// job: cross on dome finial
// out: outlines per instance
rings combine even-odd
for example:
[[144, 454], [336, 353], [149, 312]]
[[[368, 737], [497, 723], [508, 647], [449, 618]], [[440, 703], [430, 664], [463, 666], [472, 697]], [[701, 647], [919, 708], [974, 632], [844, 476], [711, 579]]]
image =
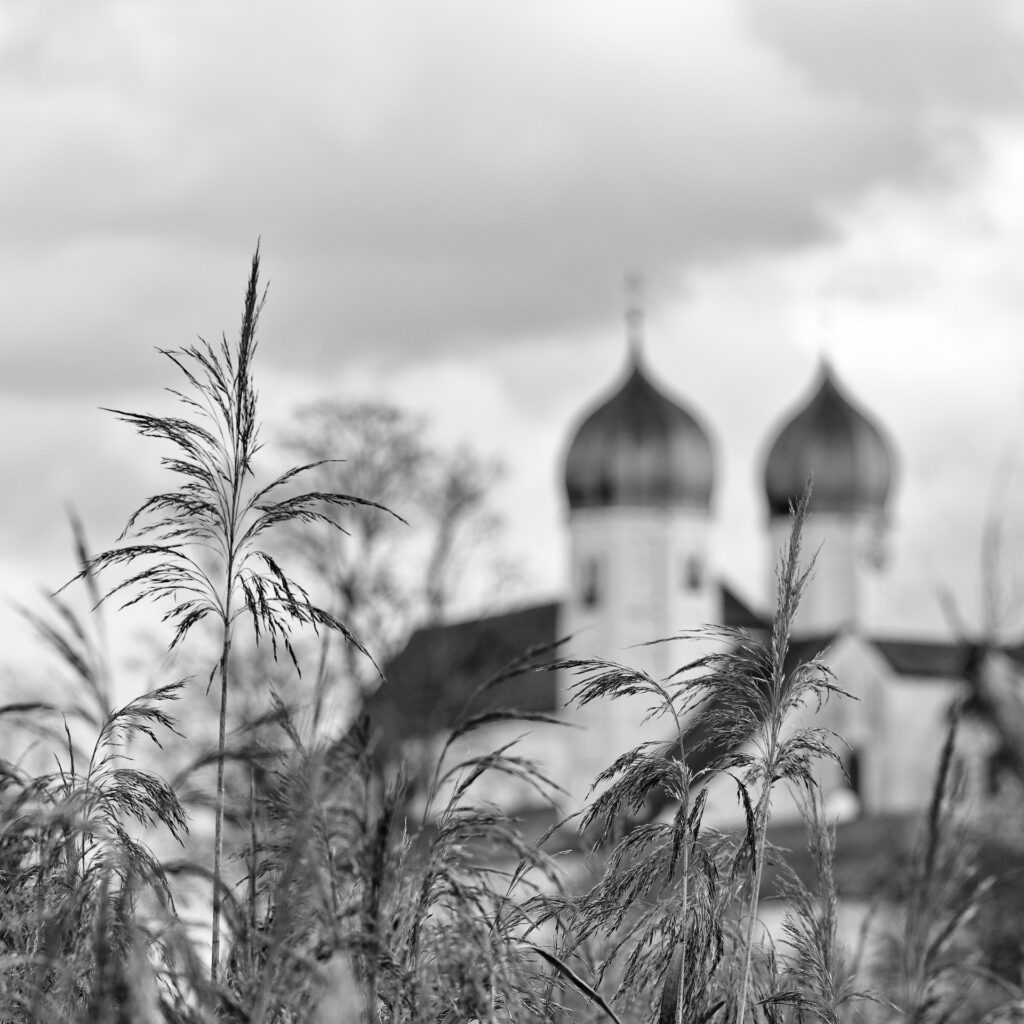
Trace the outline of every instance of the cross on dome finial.
[[634, 364], [638, 363], [642, 352], [643, 340], [644, 313], [643, 306], [643, 292], [644, 280], [643, 275], [634, 271], [626, 274], [625, 280], [626, 298], [626, 314], [627, 336], [630, 358]]
[[826, 285], [819, 294], [818, 307], [818, 337], [819, 363], [824, 373], [828, 374], [833, 364], [834, 334], [834, 300], [835, 290], [832, 285]]

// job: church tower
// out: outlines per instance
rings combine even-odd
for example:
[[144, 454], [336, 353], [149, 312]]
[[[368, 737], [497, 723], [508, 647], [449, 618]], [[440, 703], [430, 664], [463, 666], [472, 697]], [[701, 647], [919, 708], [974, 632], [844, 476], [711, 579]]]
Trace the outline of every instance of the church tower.
[[[635, 308], [628, 313], [630, 348], [625, 378], [611, 395], [586, 414], [573, 436], [564, 462], [570, 541], [570, 585], [561, 623], [561, 635], [573, 634], [570, 656], [598, 656], [643, 669], [658, 678], [704, 652], [686, 644], [631, 647], [720, 620], [720, 592], [709, 570], [710, 506], [714, 479], [712, 449], [708, 434], [693, 415], [652, 383], [641, 352], [641, 315]], [[573, 711], [570, 719], [587, 731], [569, 738], [574, 763], [566, 767], [580, 796], [597, 771], [642, 738], [639, 731], [646, 701], [641, 708], [618, 700]], [[561, 681], [562, 702], [570, 695], [571, 677]], [[585, 781], [582, 792], [575, 780]]]
[[802, 546], [805, 559], [817, 554], [814, 572], [797, 613], [796, 631], [805, 636], [828, 633], [864, 625], [866, 593], [885, 567], [886, 511], [895, 473], [890, 448], [878, 427], [846, 397], [828, 363], [823, 360], [814, 396], [779, 430], [765, 463], [764, 480], [769, 512], [772, 578], [770, 597], [774, 603], [774, 567], [790, 533], [789, 508], [801, 495], [809, 477], [813, 480], [809, 520], [804, 531]]

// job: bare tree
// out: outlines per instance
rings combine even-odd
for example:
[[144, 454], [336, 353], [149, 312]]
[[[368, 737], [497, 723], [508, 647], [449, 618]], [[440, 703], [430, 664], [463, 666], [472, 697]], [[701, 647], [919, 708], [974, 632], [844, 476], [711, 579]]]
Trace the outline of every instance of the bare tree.
[[[500, 519], [487, 502], [500, 473], [499, 465], [463, 447], [448, 450], [430, 440], [425, 418], [383, 402], [348, 403], [327, 399], [300, 408], [282, 440], [292, 452], [316, 462], [338, 452], [344, 461], [328, 461], [318, 467], [319, 484], [325, 491], [342, 482], [375, 501], [388, 502], [405, 522], [356, 509], [326, 510], [348, 535], [313, 537], [310, 531], [293, 531], [290, 541], [329, 590], [325, 602], [367, 640], [378, 663], [383, 664], [401, 647], [414, 627], [442, 619], [463, 582], [468, 564], [474, 559], [485, 564], [497, 586], [500, 574], [492, 558], [487, 565], [484, 550], [500, 528]], [[371, 679], [367, 662], [337, 645], [347, 676], [365, 684]], [[321, 655], [321, 666], [334, 649], [325, 634]]]

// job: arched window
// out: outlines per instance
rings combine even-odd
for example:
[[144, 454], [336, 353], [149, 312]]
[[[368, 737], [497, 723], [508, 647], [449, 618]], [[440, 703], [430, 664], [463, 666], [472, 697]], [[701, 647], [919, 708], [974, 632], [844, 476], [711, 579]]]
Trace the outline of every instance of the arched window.
[[850, 790], [859, 798], [863, 798], [862, 787], [863, 783], [862, 772], [862, 754], [857, 748], [850, 748], [842, 759], [844, 769], [848, 777]]
[[680, 588], [687, 591], [694, 591], [699, 590], [703, 582], [703, 562], [698, 554], [689, 554], [682, 558], [680, 564]]
[[997, 756], [990, 756], [986, 759], [985, 766], [985, 783], [986, 795], [990, 797], [998, 796], [1000, 790], [1001, 774], [1001, 766]]
[[1005, 748], [999, 747], [985, 759], [985, 787], [988, 796], [994, 797], [999, 794], [1003, 780], [1008, 776], [1011, 770], [1011, 763]]
[[599, 560], [592, 555], [583, 560], [580, 566], [579, 583], [579, 599], [582, 606], [588, 608], [596, 607], [600, 603], [601, 595], [601, 569]]

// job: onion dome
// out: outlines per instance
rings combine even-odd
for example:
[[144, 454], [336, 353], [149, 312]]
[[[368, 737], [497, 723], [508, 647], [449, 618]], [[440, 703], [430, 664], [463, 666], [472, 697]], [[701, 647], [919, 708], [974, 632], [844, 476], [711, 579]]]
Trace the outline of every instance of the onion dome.
[[712, 449], [708, 436], [692, 415], [662, 393], [645, 375], [634, 347], [625, 384], [584, 418], [570, 445], [565, 464], [565, 482], [570, 509], [622, 506], [666, 507], [685, 506], [708, 509], [713, 483]]
[[829, 364], [823, 363], [819, 388], [807, 405], [783, 427], [771, 447], [765, 467], [765, 484], [770, 514], [785, 515], [801, 495], [809, 477], [813, 479], [811, 507], [816, 511], [853, 513], [867, 511], [882, 512], [890, 494], [894, 475], [893, 456], [878, 427], [846, 398], [835, 382]]

